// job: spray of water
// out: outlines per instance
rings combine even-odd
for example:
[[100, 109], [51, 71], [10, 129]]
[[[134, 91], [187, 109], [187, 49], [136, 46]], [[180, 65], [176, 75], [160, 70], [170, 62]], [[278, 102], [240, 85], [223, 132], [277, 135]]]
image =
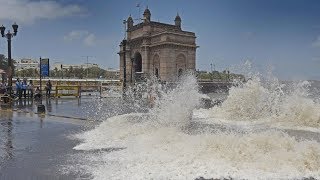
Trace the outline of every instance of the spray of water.
[[[280, 130], [268, 128], [245, 132], [236, 130], [230, 131], [210, 131], [210, 129], [194, 133], [187, 133], [182, 129], [192, 123], [197, 123], [200, 119], [190, 119], [191, 113], [198, 104], [202, 95], [198, 93], [197, 83], [193, 76], [187, 74], [174, 89], [167, 89], [154, 82], [147, 91], [153, 94], [155, 98], [153, 108], [147, 113], [137, 113], [125, 114], [105, 119], [99, 126], [92, 130], [75, 135], [82, 142], [73, 149], [88, 152], [82, 154], [74, 167], [68, 169], [74, 171], [83, 169], [92, 175], [92, 179], [191, 179], [199, 177], [214, 178], [231, 177], [237, 179], [281, 179], [309, 177], [320, 178], [320, 145], [318, 141], [304, 139], [303, 137], [298, 139]], [[297, 125], [317, 125], [316, 121], [318, 117], [317, 104], [305, 96], [305, 83], [300, 84], [292, 91], [284, 91], [283, 85], [277, 81], [266, 83], [259, 78], [253, 78], [247, 82], [231, 89], [228, 97], [222, 106], [207, 110], [200, 110], [206, 114], [208, 120], [218, 124], [220, 119], [224, 119], [234, 122], [241, 120], [251, 122], [257, 120], [266, 119], [278, 123], [280, 119], [285, 123], [289, 123]], [[298, 119], [309, 119], [303, 122]], [[202, 127], [200, 121], [198, 127]]]
[[170, 90], [163, 91], [159, 91], [158, 95], [155, 100], [155, 107], [149, 113], [155, 117], [155, 122], [152, 123], [163, 126], [175, 126], [180, 127], [189, 124], [192, 117], [192, 113], [194, 108], [200, 104], [201, 95], [198, 91], [198, 87], [196, 79], [191, 75], [185, 75], [181, 79], [174, 89]]
[[[116, 144], [122, 140], [124, 140], [132, 138], [142, 133], [151, 132], [156, 129], [165, 128], [182, 128], [190, 123], [192, 116], [193, 109], [199, 105], [202, 96], [198, 91], [197, 81], [191, 73], [181, 78], [178, 84], [174, 84], [175, 88], [171, 89], [164, 87], [163, 89], [161, 86], [156, 80], [152, 79], [146, 83], [150, 85], [147, 92], [152, 95], [153, 101], [153, 106], [148, 113], [136, 113], [136, 112], [106, 119], [98, 128], [109, 129], [109, 131], [103, 132], [102, 131], [101, 138], [96, 138], [100, 132], [93, 130], [80, 135], [77, 137], [87, 142], [75, 147], [75, 149], [86, 146], [96, 148], [98, 147], [105, 148], [109, 147], [110, 145], [118, 147], [124, 147], [127, 142]], [[127, 98], [131, 101], [137, 101], [136, 95], [139, 92], [135, 91], [129, 91], [135, 93], [135, 94], [127, 93]], [[140, 91], [139, 95], [143, 96], [144, 91]], [[142, 103], [132, 103], [136, 105], [139, 104], [140, 108]], [[104, 139], [107, 134], [108, 138]], [[141, 100], [144, 102], [147, 100]], [[106, 141], [110, 140], [110, 142]]]
[[242, 85], [233, 87], [230, 89], [228, 98], [223, 102], [222, 106], [213, 108], [211, 112], [208, 112], [208, 117], [213, 116], [232, 121], [252, 121], [267, 120], [273, 123], [279, 123], [288, 126], [293, 126], [320, 127], [320, 104], [309, 97], [308, 90], [311, 84], [306, 81], [300, 82], [290, 86], [285, 84], [281, 84], [278, 80], [268, 81], [263, 82], [260, 78], [254, 77]]

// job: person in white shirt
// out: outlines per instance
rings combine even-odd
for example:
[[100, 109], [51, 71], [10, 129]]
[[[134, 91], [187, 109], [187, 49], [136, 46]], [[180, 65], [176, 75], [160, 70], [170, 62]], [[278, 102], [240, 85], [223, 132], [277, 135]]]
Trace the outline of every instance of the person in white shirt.
[[30, 80], [27, 87], [28, 91], [28, 96], [31, 98], [33, 98], [34, 91], [34, 87], [33, 82], [34, 81]]

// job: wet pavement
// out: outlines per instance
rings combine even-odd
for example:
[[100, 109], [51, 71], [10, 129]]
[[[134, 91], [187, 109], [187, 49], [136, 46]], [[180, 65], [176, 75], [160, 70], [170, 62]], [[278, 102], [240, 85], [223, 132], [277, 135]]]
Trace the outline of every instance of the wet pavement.
[[69, 137], [71, 135], [89, 128], [93, 127], [96, 123], [86, 120], [84, 120], [86, 116], [83, 110], [84, 105], [93, 99], [56, 99], [45, 100], [41, 103], [46, 106], [47, 111], [45, 116], [36, 113], [38, 102], [25, 100], [15, 102], [12, 108], [2, 105], [0, 109], [0, 179], [10, 180], [29, 179], [87, 179], [89, 176], [74, 174], [65, 174], [61, 172], [61, 165], [67, 164], [68, 157], [76, 152], [72, 149], [78, 142]]

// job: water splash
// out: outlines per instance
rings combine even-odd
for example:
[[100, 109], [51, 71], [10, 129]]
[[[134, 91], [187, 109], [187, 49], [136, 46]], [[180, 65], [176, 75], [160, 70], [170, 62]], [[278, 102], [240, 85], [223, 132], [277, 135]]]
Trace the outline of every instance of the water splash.
[[158, 91], [158, 95], [155, 100], [155, 107], [149, 113], [155, 117], [155, 124], [163, 126], [180, 126], [178, 127], [184, 126], [189, 123], [192, 117], [192, 113], [194, 108], [200, 105], [200, 100], [202, 96], [198, 91], [198, 87], [196, 79], [191, 75], [184, 75], [180, 80], [176, 87], [172, 90]]
[[[133, 126], [130, 123], [125, 126], [121, 126], [121, 133], [127, 132], [127, 134], [117, 134], [114, 140], [115, 134], [102, 132], [108, 132], [114, 128], [119, 132], [120, 128], [101, 126], [90, 133], [90, 138], [95, 139], [101, 137], [101, 141], [91, 145], [90, 148], [100, 148], [103, 143], [107, 149], [121, 144], [114, 144], [120, 141], [125, 145], [125, 149], [113, 152], [101, 152], [85, 157], [85, 166], [87, 171], [93, 174], [94, 179], [177, 179], [194, 178], [202, 176], [208, 178], [232, 177], [236, 179], [260, 179], [299, 178], [311, 176], [319, 179], [320, 167], [320, 146], [318, 142], [314, 141], [300, 141], [284, 133], [276, 131], [269, 131], [257, 133], [240, 134], [235, 132], [227, 133], [222, 132], [213, 134], [208, 133], [195, 135], [189, 135], [177, 130], [176, 128], [168, 127], [149, 129], [151, 127], [145, 126]], [[84, 150], [86, 148], [79, 146], [75, 148]]]
[[[192, 74], [188, 74], [181, 78], [180, 82], [173, 89], [161, 88], [157, 81], [152, 80], [152, 85], [148, 91], [154, 94], [155, 98], [154, 107], [147, 113], [133, 113], [116, 116], [107, 119], [97, 128], [110, 129], [105, 132], [94, 131], [89, 131], [79, 135], [77, 137], [85, 141], [85, 142], [80, 145], [75, 147], [75, 149], [80, 149], [84, 147], [100, 149], [96, 147], [106, 148], [111, 145], [117, 147], [125, 147], [127, 141], [122, 142], [121, 140], [123, 140], [134, 137], [137, 135], [165, 127], [176, 128], [182, 128], [190, 123], [192, 116], [193, 109], [200, 104], [200, 99], [202, 96], [198, 91], [197, 81]], [[133, 95], [128, 93], [128, 95], [134, 99]], [[96, 133], [101, 133], [100, 136]], [[110, 142], [106, 141], [110, 140]]]
[[[208, 125], [200, 123], [201, 119], [191, 119], [190, 114], [197, 105], [202, 95], [198, 93], [197, 83], [194, 77], [186, 75], [174, 89], [167, 89], [153, 81], [150, 91], [155, 95], [154, 106], [148, 113], [133, 113], [116, 116], [106, 119], [95, 129], [75, 135], [82, 142], [73, 149], [87, 152], [80, 156], [79, 161], [72, 169], [72, 171], [83, 170], [91, 174], [93, 179], [193, 179], [201, 176], [207, 178], [216, 178], [231, 177], [237, 179], [292, 179], [308, 177], [320, 178], [320, 143], [314, 140], [309, 140], [303, 137], [296, 138], [276, 128], [265, 127], [258, 128], [254, 131], [239, 131], [240, 127], [231, 123], [233, 128], [226, 131], [222, 129], [212, 131]], [[266, 81], [259, 78], [253, 78], [247, 82], [231, 89], [228, 97], [221, 107], [201, 111], [208, 115], [206, 120], [214, 122], [214, 127], [229, 127], [218, 123], [221, 118], [234, 122], [241, 120], [249, 123], [266, 119], [272, 122], [272, 124], [281, 123], [299, 126], [304, 125], [318, 127], [317, 121], [318, 115], [318, 104], [307, 97], [307, 82], [299, 83], [294, 89], [285, 90], [286, 86], [277, 81]], [[183, 128], [195, 122], [198, 127], [194, 129], [195, 133], [186, 133]]]
[[291, 85], [280, 83], [277, 79], [273, 78], [270, 80], [263, 81], [258, 77], [254, 77], [245, 83], [231, 88], [227, 99], [223, 102], [222, 106], [213, 108], [211, 112], [207, 112], [208, 117], [213, 116], [232, 121], [253, 121], [268, 120], [273, 122], [271, 123], [281, 123], [287, 126], [295, 126], [320, 127], [320, 104], [309, 97], [309, 93], [310, 83], [306, 81], [299, 82]]

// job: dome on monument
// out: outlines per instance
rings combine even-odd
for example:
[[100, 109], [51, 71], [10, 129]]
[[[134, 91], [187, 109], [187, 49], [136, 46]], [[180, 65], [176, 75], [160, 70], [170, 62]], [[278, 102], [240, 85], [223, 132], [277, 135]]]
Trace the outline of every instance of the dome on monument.
[[132, 15], [130, 15], [127, 20], [129, 23], [129, 21], [133, 21], [133, 18], [130, 16]]
[[149, 7], [147, 7], [144, 12], [144, 16], [146, 14], [151, 14], [150, 10], [147, 8]]
[[175, 16], [175, 21], [181, 21], [181, 18], [178, 13], [176, 17]]

